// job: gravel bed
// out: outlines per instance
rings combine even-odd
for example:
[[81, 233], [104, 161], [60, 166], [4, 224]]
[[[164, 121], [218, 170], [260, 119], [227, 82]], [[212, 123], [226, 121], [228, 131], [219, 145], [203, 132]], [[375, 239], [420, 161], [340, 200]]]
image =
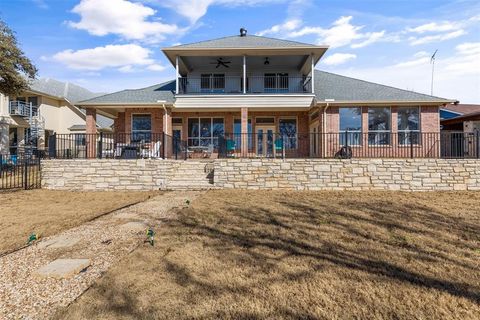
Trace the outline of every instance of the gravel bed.
[[[0, 319], [47, 319], [52, 316], [58, 307], [65, 307], [73, 301], [87, 289], [113, 264], [121, 259], [145, 241], [146, 236], [144, 231], [123, 230], [120, 226], [130, 221], [138, 221], [157, 226], [164, 219], [174, 218], [174, 209], [186, 206], [186, 200], [194, 200], [201, 192], [184, 191], [186, 192], [169, 192], [130, 207], [116, 211], [111, 214], [69, 230], [55, 236], [41, 239], [38, 243], [0, 258]], [[59, 279], [51, 277], [45, 278], [35, 274], [39, 268], [58, 258], [89, 258], [92, 264], [85, 270], [72, 277], [64, 279]], [[68, 248], [54, 248], [41, 246], [40, 243], [62, 237], [80, 238], [79, 242]]]

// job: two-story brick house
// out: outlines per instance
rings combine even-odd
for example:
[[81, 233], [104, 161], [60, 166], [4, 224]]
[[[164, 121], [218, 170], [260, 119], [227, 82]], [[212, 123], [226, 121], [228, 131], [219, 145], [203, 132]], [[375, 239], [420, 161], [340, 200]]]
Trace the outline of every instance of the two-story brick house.
[[96, 133], [95, 115], [101, 113], [115, 118], [115, 132], [128, 134], [132, 137], [145, 137], [151, 141], [153, 133], [164, 133], [184, 142], [187, 152], [193, 153], [198, 149], [206, 148], [215, 153], [226, 149], [234, 156], [276, 156], [276, 151], [302, 157], [324, 157], [335, 156], [341, 146], [347, 144], [355, 155], [376, 156], [391, 155], [402, 156], [404, 151], [413, 152], [414, 147], [417, 156], [435, 156], [438, 150], [430, 136], [439, 134], [439, 107], [454, 101], [315, 70], [315, 66], [325, 53], [328, 47], [270, 38], [247, 35], [243, 28], [240, 35], [164, 48], [163, 52], [177, 71], [175, 80], [136, 90], [125, 90], [83, 101], [78, 104], [87, 111], [87, 133]]

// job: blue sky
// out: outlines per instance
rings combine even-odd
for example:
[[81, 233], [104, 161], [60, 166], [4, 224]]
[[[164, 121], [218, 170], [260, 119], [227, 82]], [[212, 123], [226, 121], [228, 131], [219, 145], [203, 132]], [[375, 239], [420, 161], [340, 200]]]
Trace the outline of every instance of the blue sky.
[[23, 49], [39, 68], [40, 76], [76, 83], [96, 92], [110, 92], [127, 88], [139, 88], [172, 79], [174, 71], [161, 52], [162, 47], [238, 34], [239, 27], [243, 26], [248, 29], [248, 33], [294, 40], [309, 43], [330, 45], [330, 49], [318, 65], [319, 69], [429, 94], [431, 82], [431, 69], [430, 56], [438, 48], [435, 64], [434, 95], [458, 100], [465, 103], [480, 103], [480, 3], [475, 0], [444, 1], [440, 0], [326, 1], [300, 0], [109, 0], [0, 0], [0, 16], [16, 33]]

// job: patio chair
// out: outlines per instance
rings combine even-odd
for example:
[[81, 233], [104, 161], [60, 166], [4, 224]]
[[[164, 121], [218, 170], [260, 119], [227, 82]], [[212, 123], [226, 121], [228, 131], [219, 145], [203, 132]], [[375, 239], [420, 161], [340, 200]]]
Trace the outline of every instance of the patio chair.
[[204, 158], [211, 158], [212, 154], [214, 150], [214, 148], [213, 144], [209, 144], [207, 149], [204, 152]]
[[153, 158], [160, 158], [160, 150], [162, 143], [159, 141], [158, 141], [154, 143], [152, 150], [150, 150], [150, 157]]
[[226, 141], [226, 152], [227, 156], [231, 156], [233, 157], [235, 156], [236, 144], [234, 140], [229, 140], [231, 139], [227, 140]]
[[284, 145], [283, 140], [282, 138], [277, 138], [274, 143], [275, 155], [280, 154], [278, 155], [283, 156], [284, 149]]

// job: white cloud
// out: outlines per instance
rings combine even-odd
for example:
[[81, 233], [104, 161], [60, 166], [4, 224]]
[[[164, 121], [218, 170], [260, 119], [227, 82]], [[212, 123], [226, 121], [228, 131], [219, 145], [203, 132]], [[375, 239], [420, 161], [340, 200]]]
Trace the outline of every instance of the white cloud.
[[153, 71], [162, 71], [166, 69], [166, 67], [162, 65], [158, 64], [152, 64], [148, 66], [147, 69]]
[[91, 35], [102, 36], [110, 34], [120, 35], [126, 39], [137, 40], [146, 40], [150, 42], [157, 42], [165, 39], [165, 35], [177, 34], [183, 31], [174, 24], [166, 24], [159, 21], [148, 21], [147, 19], [155, 16], [156, 11], [139, 3], [132, 2], [124, 0], [81, 0], [81, 2], [73, 8], [72, 12], [76, 13], [80, 15], [80, 21], [76, 22], [69, 21], [68, 24], [74, 28], [88, 31]]
[[343, 64], [351, 60], [356, 59], [357, 56], [355, 54], [343, 53], [337, 53], [330, 55], [322, 60], [322, 63], [328, 65], [338, 65]]
[[454, 30], [458, 28], [458, 24], [453, 22], [446, 21], [441, 23], [433, 22], [424, 24], [413, 28], [409, 27], [406, 30], [409, 32], [422, 34], [428, 32], [445, 32]]
[[466, 30], [459, 30], [451, 32], [440, 34], [421, 37], [411, 37], [408, 39], [411, 45], [416, 46], [414, 45], [419, 45], [434, 42], [439, 42], [456, 38], [466, 34]]
[[382, 40], [385, 36], [385, 32], [384, 30], [377, 32], [361, 32], [364, 26], [351, 24], [352, 16], [343, 16], [333, 22], [331, 28], [325, 28], [318, 26], [307, 26], [301, 27], [302, 24], [300, 19], [287, 20], [283, 24], [275, 25], [268, 29], [259, 32], [258, 34], [261, 35], [271, 34], [280, 35], [290, 38], [296, 38], [308, 35], [315, 35], [318, 37], [317, 42], [319, 44], [331, 46], [333, 48], [349, 45], [353, 48], [360, 48]]
[[135, 71], [133, 67], [130, 65], [126, 65], [124, 66], [123, 66], [117, 69], [119, 71], [123, 73], [131, 73]]
[[300, 19], [293, 19], [289, 20], [286, 20], [284, 23], [275, 25], [268, 29], [256, 33], [257, 35], [262, 36], [269, 34], [276, 34], [286, 32], [291, 32], [298, 28], [302, 25], [302, 23]]
[[150, 65], [154, 63], [153, 59], [150, 59], [151, 51], [136, 44], [128, 44], [124, 45], [109, 45], [102, 47], [98, 47], [90, 49], [84, 49], [75, 51], [70, 49], [59, 52], [54, 55], [53, 59], [64, 64], [70, 68], [80, 70], [90, 70], [94, 71], [106, 68], [125, 68], [119, 71], [129, 70], [127, 66], [140, 65]]
[[181, 0], [183, 1], [175, 0], [145, 0], [146, 2], [158, 4], [159, 5], [173, 10], [177, 13], [187, 18], [193, 24], [195, 23], [202, 17], [207, 13], [209, 7], [213, 5], [221, 5], [230, 7], [239, 6], [252, 6], [259, 5], [267, 3], [273, 3], [286, 2], [286, 0], [245, 0], [241, 1], [235, 0]]
[[[480, 42], [468, 42], [455, 46], [455, 54], [447, 57], [442, 56], [440, 50], [435, 63], [434, 88], [434, 95], [446, 98], [457, 99], [464, 103], [480, 103], [480, 78], [478, 70], [480, 70]], [[348, 68], [342, 70], [338, 69], [334, 70], [339, 73], [358, 78], [423, 93], [430, 94], [431, 77], [432, 67], [430, 63], [430, 58], [431, 54], [421, 51], [414, 55], [412, 59], [388, 66], [381, 66], [369, 68]]]

